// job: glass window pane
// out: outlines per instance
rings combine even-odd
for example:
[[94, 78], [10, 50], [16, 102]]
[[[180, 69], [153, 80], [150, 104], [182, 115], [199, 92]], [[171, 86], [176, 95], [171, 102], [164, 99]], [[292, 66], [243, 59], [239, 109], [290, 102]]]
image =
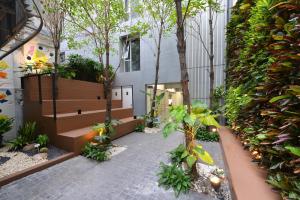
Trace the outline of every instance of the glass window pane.
[[132, 59], [132, 71], [139, 71], [140, 69], [140, 40], [138, 39], [136, 39], [131, 41], [131, 47], [132, 55], [131, 53]]
[[130, 60], [125, 60], [125, 72], [130, 72]]

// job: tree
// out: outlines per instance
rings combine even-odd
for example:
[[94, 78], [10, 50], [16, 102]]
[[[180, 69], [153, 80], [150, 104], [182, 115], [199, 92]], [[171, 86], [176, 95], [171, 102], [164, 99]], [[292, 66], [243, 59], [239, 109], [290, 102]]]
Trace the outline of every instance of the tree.
[[157, 0], [145, 0], [134, 9], [141, 16], [142, 20], [137, 23], [137, 25], [141, 25], [142, 28], [146, 27], [150, 32], [155, 44], [156, 50], [155, 54], [156, 58], [155, 67], [155, 76], [153, 94], [151, 103], [150, 118], [151, 122], [147, 125], [150, 127], [153, 127], [153, 123], [155, 112], [156, 107], [158, 102], [156, 101], [157, 95], [157, 88], [159, 77], [160, 60], [161, 54], [161, 50], [162, 40], [163, 36], [169, 32], [173, 28], [175, 24], [173, 15], [174, 13], [174, 6], [172, 0], [163, 0], [165, 1]]
[[[112, 81], [115, 75], [110, 73], [110, 56], [112, 43], [114, 38], [113, 35], [115, 33], [122, 30], [121, 23], [126, 17], [127, 15], [125, 11], [124, 4], [122, 0], [64, 0], [64, 8], [68, 15], [68, 21], [72, 23], [79, 31], [74, 33], [86, 33], [89, 37], [95, 44], [95, 52], [98, 56], [99, 62], [105, 66], [104, 75], [104, 88], [106, 96], [106, 113], [105, 122], [107, 133], [109, 133], [111, 122], [112, 97], [111, 93], [112, 85]], [[78, 38], [78, 34], [75, 34], [75, 37], [70, 37], [71, 42], [76, 43], [76, 35]]]
[[[205, 7], [206, 6], [205, 12], [206, 11], [208, 10], [208, 20], [209, 28], [208, 26], [209, 36], [209, 44], [207, 45], [203, 38], [202, 33], [202, 29], [206, 30], [206, 26], [204, 29], [202, 25], [201, 14], [202, 13], [200, 13], [193, 18], [191, 28], [193, 32], [193, 33], [190, 33], [195, 36], [195, 38], [199, 39], [204, 48], [207, 55], [208, 55], [209, 61], [209, 73], [210, 81], [209, 88], [210, 86], [209, 92], [210, 90], [209, 101], [209, 107], [211, 110], [213, 106], [214, 88], [215, 75], [214, 68], [214, 56], [215, 58], [214, 51], [214, 33], [215, 25], [217, 18], [217, 14], [221, 12], [220, 3], [216, 0], [207, 0]], [[196, 33], [196, 36], [193, 34], [194, 33]]]
[[63, 11], [62, 9], [61, 11], [62, 0], [42, 0], [41, 2], [43, 6], [44, 11], [42, 16], [43, 22], [46, 28], [49, 32], [51, 37], [55, 52], [54, 66], [55, 72], [56, 74], [57, 66], [59, 63], [60, 44], [61, 44], [63, 38], [62, 38], [64, 27], [64, 21], [65, 15]]
[[[179, 56], [180, 67], [181, 75], [181, 82], [183, 94], [183, 103], [185, 107], [186, 111], [185, 117], [181, 119], [183, 126], [185, 137], [186, 147], [190, 155], [194, 155], [194, 149], [196, 148], [195, 143], [195, 133], [193, 125], [195, 124], [195, 119], [191, 120], [194, 122], [190, 123], [191, 115], [191, 105], [189, 89], [189, 78], [187, 69], [186, 56], [186, 52], [185, 29], [185, 22], [187, 17], [191, 17], [196, 15], [199, 11], [203, 9], [203, 2], [198, 0], [190, 0], [186, 1], [178, 0], [174, 0], [175, 5], [176, 9], [176, 19], [177, 29], [176, 33], [177, 37], [177, 48]], [[196, 166], [193, 163], [192, 169], [193, 176], [197, 176], [196, 170]], [[176, 128], [173, 126], [174, 130]]]

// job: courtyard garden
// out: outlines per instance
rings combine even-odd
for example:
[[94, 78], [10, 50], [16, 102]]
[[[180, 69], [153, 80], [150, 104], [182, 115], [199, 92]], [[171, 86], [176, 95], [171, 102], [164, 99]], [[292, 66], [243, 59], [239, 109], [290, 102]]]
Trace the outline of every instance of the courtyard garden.
[[[273, 199], [300, 200], [300, 8], [300, 0], [238, 0], [232, 8], [226, 30], [226, 79], [217, 86], [216, 59], [215, 53], [219, 47], [215, 38], [217, 16], [224, 12], [221, 1], [177, 0], [148, 0], [131, 2], [130, 9], [139, 18], [128, 23], [132, 16], [123, 0], [41, 0], [43, 22], [54, 50], [53, 61], [38, 51], [27, 57], [25, 62], [18, 70], [24, 75], [21, 79], [24, 123], [14, 133], [14, 139], [5, 139], [6, 134], [11, 133], [16, 119], [4, 114], [0, 114], [0, 200], [13, 199], [185, 199], [254, 199], [269, 200]], [[120, 69], [129, 72], [139, 71], [140, 60], [134, 57], [143, 36], [153, 43], [153, 69], [151, 87], [146, 86], [140, 93], [146, 99], [150, 99], [149, 109], [141, 115], [136, 115], [133, 92], [134, 84], [129, 91], [127, 86], [116, 87]], [[187, 41], [188, 29], [200, 35], [203, 54], [208, 61], [207, 72], [208, 81], [207, 102], [192, 97], [189, 69]], [[178, 92], [169, 88], [161, 89], [159, 84], [164, 66], [161, 61], [165, 55], [163, 46], [166, 39], [173, 34], [176, 47], [176, 57], [180, 87], [180, 101], [176, 102], [170, 94]], [[198, 17], [200, 13], [208, 13], [208, 27], [204, 30], [208, 38], [208, 44], [203, 39], [203, 32], [198, 32], [190, 22]], [[62, 63], [61, 44], [66, 44], [70, 52]], [[6, 102], [11, 92], [0, 93], [0, 101]], [[91, 48], [87, 53], [79, 54], [84, 47]], [[131, 103], [125, 105], [126, 97], [131, 95]], [[7, 67], [2, 63], [0, 67], [0, 72]]]

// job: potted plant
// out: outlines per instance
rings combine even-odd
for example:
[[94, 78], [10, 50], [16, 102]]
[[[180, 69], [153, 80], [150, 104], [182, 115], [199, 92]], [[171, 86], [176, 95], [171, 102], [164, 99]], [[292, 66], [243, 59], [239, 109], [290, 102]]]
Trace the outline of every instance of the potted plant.
[[11, 130], [14, 119], [12, 118], [7, 117], [9, 116], [4, 115], [0, 115], [0, 147], [2, 146], [3, 134]]

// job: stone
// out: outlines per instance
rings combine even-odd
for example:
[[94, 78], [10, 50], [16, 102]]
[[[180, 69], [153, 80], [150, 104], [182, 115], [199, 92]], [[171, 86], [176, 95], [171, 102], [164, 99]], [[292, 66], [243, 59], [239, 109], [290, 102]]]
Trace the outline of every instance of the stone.
[[48, 148], [46, 147], [42, 147], [44, 148], [41, 148], [39, 152], [42, 153], [47, 153], [48, 152]]
[[47, 159], [47, 155], [48, 157], [47, 153], [39, 153], [37, 154], [32, 157], [34, 161], [35, 160], [38, 161], [39, 160], [43, 160]]
[[146, 127], [144, 130], [144, 133], [148, 133], [152, 134], [161, 133], [161, 129], [159, 128], [155, 128], [157, 127], [150, 128]]
[[23, 147], [23, 151], [30, 151], [35, 149], [35, 144], [27, 144], [27, 145]]

